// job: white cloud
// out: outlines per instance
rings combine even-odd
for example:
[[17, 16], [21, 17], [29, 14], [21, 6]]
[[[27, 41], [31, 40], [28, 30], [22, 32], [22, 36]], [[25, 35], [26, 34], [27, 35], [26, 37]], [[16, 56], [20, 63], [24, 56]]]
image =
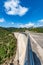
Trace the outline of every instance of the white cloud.
[[34, 23], [28, 22], [30, 23], [24, 24], [20, 24], [19, 27], [24, 28], [24, 27], [28, 28], [34, 26]]
[[11, 24], [14, 24], [14, 22], [11, 22]]
[[34, 27], [38, 27], [43, 26], [43, 19], [38, 20], [36, 22], [38, 23], [35, 23]]
[[43, 21], [43, 19], [37, 21], [40, 22], [42, 23]]
[[0, 22], [3, 23], [1, 22], [5, 22], [4, 18], [0, 18]]
[[10, 1], [7, 0], [4, 4], [5, 10], [8, 15], [16, 15], [23, 16], [25, 13], [26, 15], [26, 13], [28, 10], [29, 9], [20, 5], [20, 1], [18, 0], [8, 0]]

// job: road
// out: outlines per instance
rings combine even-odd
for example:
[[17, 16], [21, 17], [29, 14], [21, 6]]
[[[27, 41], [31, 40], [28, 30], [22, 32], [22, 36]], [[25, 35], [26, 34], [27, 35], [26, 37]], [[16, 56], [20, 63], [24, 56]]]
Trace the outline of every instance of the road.
[[39, 45], [43, 48], [43, 33], [36, 33], [30, 32], [31, 36], [36, 40]]
[[19, 61], [19, 64], [16, 62], [17, 64], [16, 65], [43, 65], [43, 33], [37, 33], [29, 32], [30, 31], [23, 33], [14, 33], [14, 34], [17, 39], [17, 51], [15, 59], [17, 61]]
[[[31, 46], [32, 46], [32, 49], [36, 56], [36, 55], [39, 61], [39, 62], [37, 62], [38, 64], [37, 65], [43, 65], [43, 33], [34, 33], [34, 32], [28, 32], [30, 36], [30, 40], [31, 40]], [[40, 64], [39, 64], [40, 63]]]
[[[43, 33], [36, 33], [28, 31], [20, 33], [19, 32], [15, 32], [14, 34], [17, 40], [17, 49], [15, 58], [12, 58], [10, 62], [9, 61], [8, 65], [43, 65]], [[4, 64], [2, 65], [6, 65], [8, 64]]]

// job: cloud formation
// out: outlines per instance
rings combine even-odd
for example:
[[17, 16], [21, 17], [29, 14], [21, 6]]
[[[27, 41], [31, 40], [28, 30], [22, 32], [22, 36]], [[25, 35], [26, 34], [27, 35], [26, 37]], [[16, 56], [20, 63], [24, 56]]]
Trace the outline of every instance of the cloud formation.
[[30, 22], [26, 24], [21, 24], [18, 26], [22, 28], [26, 27], [27, 28], [35, 26], [34, 25], [34, 23]]
[[4, 4], [5, 10], [8, 15], [17, 15], [22, 16], [26, 14], [26, 13], [29, 9], [20, 5], [20, 1], [18, 0], [7, 0]]
[[43, 19], [39, 20], [38, 21], [38, 22], [43, 23]]
[[0, 18], [0, 22], [3, 23], [1, 22], [5, 22], [4, 18]]

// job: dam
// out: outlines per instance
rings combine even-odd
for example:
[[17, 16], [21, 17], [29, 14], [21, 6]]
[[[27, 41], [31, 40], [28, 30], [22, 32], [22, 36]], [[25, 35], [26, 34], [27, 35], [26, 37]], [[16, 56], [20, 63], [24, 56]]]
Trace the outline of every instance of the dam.
[[16, 63], [15, 65], [34, 65], [34, 61], [32, 51], [30, 39], [29, 35], [28, 35], [24, 33], [14, 33], [15, 36], [17, 40], [17, 50], [15, 59]]

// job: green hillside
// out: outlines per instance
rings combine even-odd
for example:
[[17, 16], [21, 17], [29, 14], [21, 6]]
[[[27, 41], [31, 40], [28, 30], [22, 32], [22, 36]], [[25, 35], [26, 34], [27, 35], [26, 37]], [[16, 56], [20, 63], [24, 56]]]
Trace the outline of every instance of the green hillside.
[[17, 46], [16, 48], [17, 45], [16, 42], [16, 39], [13, 34], [12, 31], [5, 29], [7, 28], [1, 28], [0, 26], [0, 65], [6, 60], [6, 58], [10, 59], [14, 54], [15, 56]]
[[5, 62], [6, 59], [11, 59], [9, 58], [13, 57], [14, 54], [15, 56], [17, 45], [16, 41], [17, 43], [17, 41], [13, 34], [13, 32], [19, 32], [17, 31], [22, 32], [24, 32], [26, 30], [33, 31], [34, 32], [43, 33], [43, 28], [6, 28], [0, 27], [0, 65], [4, 62]]
[[40, 28], [30, 28], [27, 30], [31, 31], [41, 33], [43, 33], [43, 27], [38, 27]]

